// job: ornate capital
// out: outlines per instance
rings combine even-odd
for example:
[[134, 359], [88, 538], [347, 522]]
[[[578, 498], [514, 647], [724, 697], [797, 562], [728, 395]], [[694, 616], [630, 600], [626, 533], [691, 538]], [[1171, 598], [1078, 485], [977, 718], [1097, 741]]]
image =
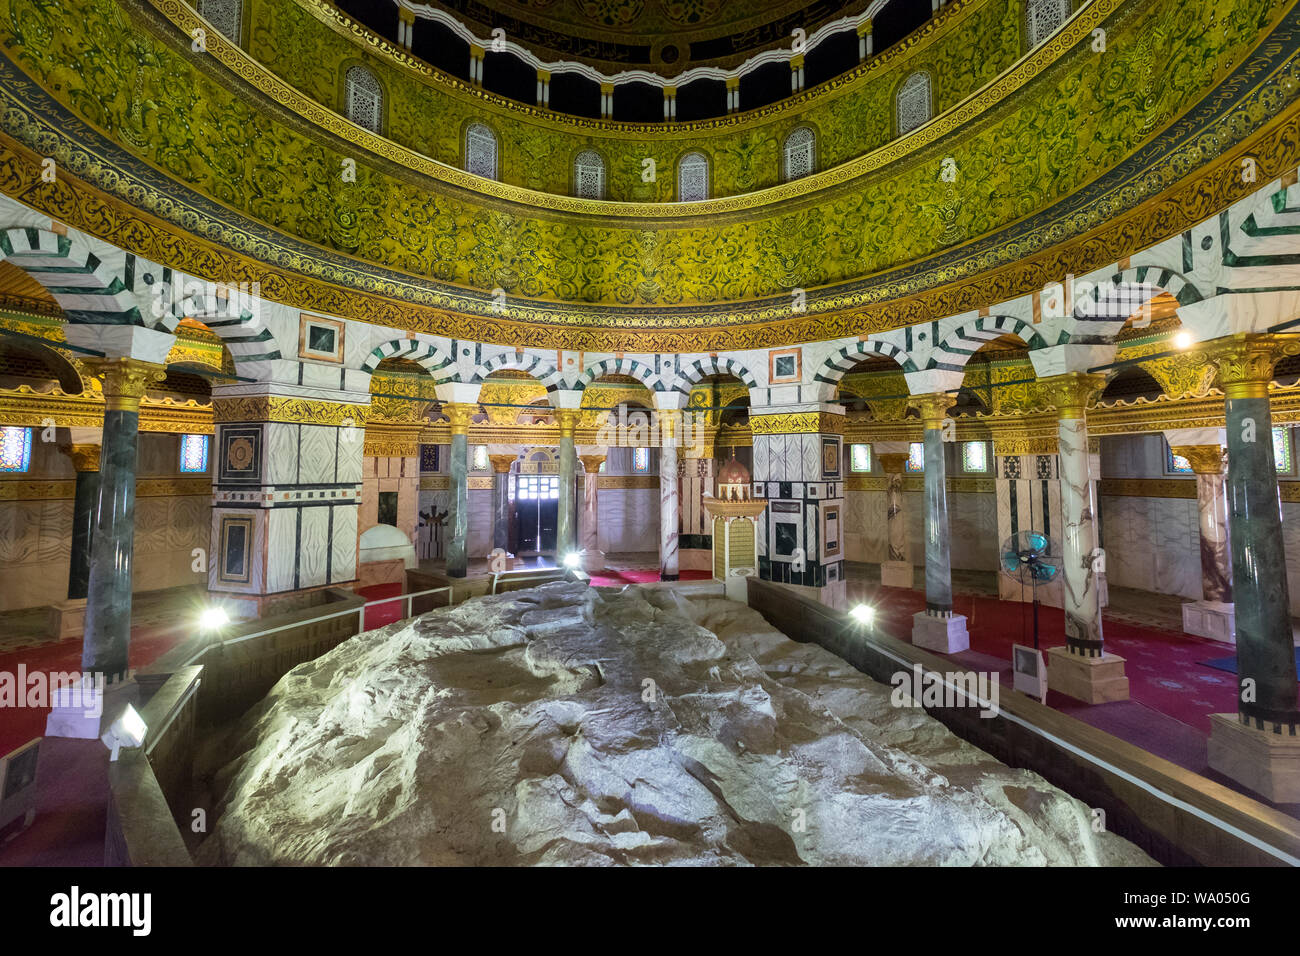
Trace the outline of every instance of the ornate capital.
[[948, 411], [955, 404], [955, 397], [946, 393], [932, 393], [912, 397], [909, 401], [909, 406], [917, 408], [926, 429], [940, 429]]
[[572, 438], [581, 414], [580, 410], [574, 409], [560, 409], [555, 412], [560, 429], [561, 437], [567, 437]]
[[1278, 360], [1286, 356], [1300, 353], [1300, 339], [1270, 335], [1240, 334], [1211, 344], [1205, 353], [1209, 361], [1218, 365], [1220, 383], [1227, 399], [1267, 397], [1269, 385], [1274, 377], [1274, 367]]
[[451, 435], [467, 435], [471, 418], [477, 411], [476, 406], [460, 403], [449, 403], [442, 406], [443, 413], [448, 417], [450, 424]]
[[1081, 419], [1085, 417], [1086, 408], [1095, 401], [1105, 387], [1106, 383], [1105, 375], [1071, 372], [1042, 379], [1040, 383], [1046, 396], [1056, 408], [1058, 419]]
[[70, 457], [77, 473], [88, 472], [98, 472], [100, 467], [101, 444], [63, 444], [59, 446], [59, 450]]
[[606, 455], [600, 455], [590, 454], [578, 456], [582, 463], [587, 474], [594, 474], [598, 473], [601, 466], [606, 461]]
[[1207, 445], [1172, 446], [1171, 450], [1174, 455], [1186, 458], [1192, 466], [1194, 472], [1198, 474], [1223, 474], [1225, 466], [1224, 450], [1219, 444]]
[[884, 471], [888, 474], [893, 475], [900, 475], [904, 473], [906, 465], [909, 455], [900, 453], [879, 454], [878, 458]]
[[84, 359], [84, 364], [93, 376], [101, 381], [107, 411], [119, 410], [138, 413], [141, 399], [148, 385], [164, 380], [166, 374], [165, 367], [160, 364], [129, 358]]
[[495, 474], [508, 474], [512, 465], [516, 461], [518, 456], [511, 454], [493, 454], [488, 456]]

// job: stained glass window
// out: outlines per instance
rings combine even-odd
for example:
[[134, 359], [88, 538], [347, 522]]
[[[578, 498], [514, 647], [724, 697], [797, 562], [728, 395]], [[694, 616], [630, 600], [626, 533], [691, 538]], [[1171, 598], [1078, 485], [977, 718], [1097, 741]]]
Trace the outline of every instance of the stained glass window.
[[369, 70], [360, 66], [355, 66], [348, 69], [345, 75], [346, 111], [348, 119], [360, 126], [375, 133], [381, 132], [382, 120], [382, 91], [376, 78]]
[[962, 444], [962, 464], [964, 472], [973, 473], [986, 473], [988, 469], [988, 463], [987, 444], [982, 441], [967, 441]]
[[605, 194], [605, 164], [601, 156], [593, 150], [587, 150], [580, 153], [575, 160], [575, 187], [576, 195], [583, 198], [603, 199]]
[[851, 471], [856, 472], [870, 472], [871, 468], [871, 444], [853, 444], [851, 447]]
[[1192, 474], [1193, 470], [1190, 462], [1186, 457], [1177, 455], [1172, 452], [1172, 448], [1166, 443], [1166, 472], [1173, 474]]
[[906, 469], [909, 472], [922, 472], [924, 469], [924, 460], [925, 458], [923, 442], [914, 442], [909, 444], [909, 451]]
[[488, 448], [486, 445], [475, 445], [473, 453], [473, 470], [480, 471], [487, 470], [489, 465]]
[[896, 101], [898, 134], [903, 135], [923, 125], [931, 119], [931, 91], [929, 75], [923, 72], [917, 72], [908, 77], [899, 88]]
[[1272, 429], [1273, 446], [1276, 472], [1280, 474], [1290, 474], [1293, 469], [1292, 444], [1290, 428], [1280, 426]]
[[799, 127], [790, 133], [785, 141], [783, 150], [784, 180], [789, 181], [801, 178], [814, 172], [815, 162], [815, 135], [812, 129], [805, 127]]
[[550, 500], [559, 498], [559, 476], [551, 475], [527, 474], [517, 476], [517, 498], [524, 500]]
[[633, 456], [632, 460], [633, 472], [637, 474], [644, 474], [649, 472], [650, 462], [649, 447], [633, 448]]
[[7, 426], [0, 428], [0, 472], [27, 472], [30, 466], [32, 443], [32, 431], [31, 427]]
[[198, 434], [185, 434], [181, 436], [179, 471], [183, 473], [199, 473], [206, 472], [208, 463], [209, 436]]
[[466, 133], [466, 172], [490, 179], [497, 179], [497, 142], [495, 134], [485, 125], [477, 123], [470, 126]]
[[692, 152], [683, 157], [678, 166], [678, 200], [683, 202], [700, 201], [708, 198], [709, 188], [709, 171], [708, 160], [702, 153]]

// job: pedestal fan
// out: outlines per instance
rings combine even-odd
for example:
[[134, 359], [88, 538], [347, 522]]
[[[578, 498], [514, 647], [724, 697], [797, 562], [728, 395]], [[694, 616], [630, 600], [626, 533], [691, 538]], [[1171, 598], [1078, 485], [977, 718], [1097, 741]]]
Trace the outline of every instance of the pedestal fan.
[[1055, 542], [1040, 531], [1026, 530], [1018, 532], [1007, 539], [1001, 549], [1001, 568], [1003, 573], [1032, 588], [1034, 649], [1039, 648], [1038, 605], [1036, 589], [1039, 583], [1048, 583], [1055, 579], [1061, 568], [1060, 554]]

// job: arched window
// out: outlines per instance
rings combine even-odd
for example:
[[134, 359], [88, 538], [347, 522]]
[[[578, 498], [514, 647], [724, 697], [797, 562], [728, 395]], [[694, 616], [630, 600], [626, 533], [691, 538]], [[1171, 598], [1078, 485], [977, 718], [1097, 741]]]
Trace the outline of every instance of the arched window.
[[574, 174], [575, 194], [582, 198], [603, 199], [605, 194], [605, 165], [601, 156], [593, 150], [585, 150], [576, 157]]
[[200, 0], [198, 7], [199, 14], [228, 39], [236, 45], [240, 44], [242, 12], [242, 0]]
[[490, 179], [497, 179], [497, 140], [493, 131], [483, 124], [475, 123], [467, 128], [465, 146], [465, 169], [469, 173]]
[[358, 125], [377, 134], [382, 131], [383, 97], [382, 91], [376, 78], [369, 70], [361, 66], [353, 66], [345, 73], [345, 106], [347, 118]]
[[795, 180], [811, 174], [815, 171], [815, 135], [812, 129], [807, 127], [799, 127], [790, 133], [786, 138], [783, 149], [783, 176], [785, 181]]
[[682, 202], [701, 201], [709, 198], [709, 166], [707, 157], [698, 152], [692, 152], [681, 158], [678, 169], [678, 200]]
[[908, 77], [900, 86], [897, 95], [897, 123], [899, 136], [903, 135], [919, 127], [931, 119], [931, 91], [929, 75], [923, 72], [917, 72]]
[[1026, 29], [1029, 47], [1033, 48], [1040, 44], [1064, 24], [1070, 15], [1070, 0], [1027, 0], [1026, 11]]

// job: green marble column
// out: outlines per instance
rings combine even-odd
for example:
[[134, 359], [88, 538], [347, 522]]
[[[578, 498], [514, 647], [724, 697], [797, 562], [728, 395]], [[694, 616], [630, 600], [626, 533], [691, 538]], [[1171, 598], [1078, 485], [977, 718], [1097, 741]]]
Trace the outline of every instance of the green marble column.
[[1226, 492], [1228, 504], [1235, 604], [1239, 693], [1238, 712], [1242, 721], [1260, 729], [1284, 726], [1294, 729], [1300, 720], [1300, 711], [1297, 707], [1297, 680], [1277, 478], [1273, 455], [1271, 414], [1268, 393], [1275, 357], [1268, 339], [1240, 339], [1220, 354], [1220, 380], [1224, 388], [1228, 458]]
[[123, 678], [128, 671], [132, 594], [132, 569], [139, 402], [149, 381], [162, 376], [162, 366], [131, 359], [115, 359], [86, 362], [102, 379], [106, 405], [102, 436], [98, 489], [95, 501], [81, 670], [88, 674], [102, 674], [108, 683]]
[[474, 410], [472, 406], [449, 404], [443, 408], [451, 423], [451, 440], [449, 460], [450, 483], [446, 569], [449, 577], [465, 577], [467, 573], [467, 544], [469, 509], [468, 492], [468, 424]]
[[574, 514], [575, 508], [576, 453], [574, 441], [574, 435], [578, 414], [576, 410], [565, 409], [558, 412], [560, 428], [559, 459], [559, 494], [557, 520], [557, 563], [562, 563], [567, 554], [576, 551]]
[[72, 460], [76, 473], [72, 535], [67, 598], [72, 599], [83, 599], [87, 597], [96, 505], [98, 500], [99, 482], [100, 445], [74, 444], [60, 447]]
[[918, 402], [925, 423], [924, 440], [924, 475], [925, 503], [924, 524], [926, 609], [930, 615], [947, 616], [953, 612], [950, 553], [950, 531], [946, 495], [946, 466], [942, 427], [943, 417], [954, 400], [948, 395], [927, 395]]

